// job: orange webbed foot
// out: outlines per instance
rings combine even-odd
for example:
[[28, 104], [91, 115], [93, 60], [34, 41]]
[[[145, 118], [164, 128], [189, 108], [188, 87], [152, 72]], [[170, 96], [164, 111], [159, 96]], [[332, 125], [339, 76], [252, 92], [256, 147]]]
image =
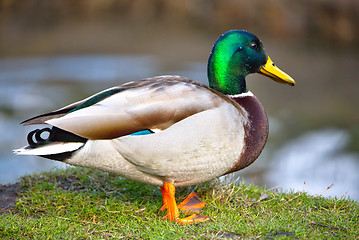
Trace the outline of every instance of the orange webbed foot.
[[161, 187], [161, 190], [163, 198], [163, 207], [162, 205], [161, 210], [167, 209], [167, 213], [164, 219], [168, 219], [172, 221], [175, 220], [179, 224], [191, 224], [206, 221], [211, 218], [208, 216], [202, 216], [195, 214], [189, 216], [185, 218], [179, 218], [179, 209], [185, 212], [186, 214], [194, 212], [198, 212], [204, 207], [206, 203], [200, 200], [197, 193], [192, 193], [181, 203], [177, 206], [175, 199], [175, 186], [171, 183], [165, 182], [163, 187]]
[[178, 208], [183, 211], [187, 213], [190, 212], [196, 212], [198, 213], [206, 204], [206, 203], [200, 200], [198, 194], [193, 192], [184, 200], [178, 205]]
[[209, 220], [211, 218], [208, 216], [203, 216], [195, 214], [194, 214], [192, 215], [191, 215], [185, 218], [177, 219], [176, 222], [181, 225], [186, 225], [202, 222]]

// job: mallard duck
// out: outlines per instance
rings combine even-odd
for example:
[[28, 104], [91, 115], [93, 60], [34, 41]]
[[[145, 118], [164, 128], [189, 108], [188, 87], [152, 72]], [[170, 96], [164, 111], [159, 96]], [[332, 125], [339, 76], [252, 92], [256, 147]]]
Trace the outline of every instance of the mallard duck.
[[[209, 216], [201, 216], [194, 212], [198, 211], [205, 205], [194, 192], [177, 206], [175, 199], [175, 187], [194, 185], [243, 169], [255, 161], [261, 152], [266, 142], [268, 134], [268, 121], [264, 110], [258, 99], [247, 89], [245, 78], [249, 73], [261, 73], [278, 82], [294, 85], [295, 81], [288, 75], [275, 66], [265, 52], [261, 41], [254, 35], [246, 31], [232, 30], [220, 36], [215, 43], [211, 52], [208, 63], [208, 75], [209, 87], [193, 80], [179, 76], [158, 76], [128, 83], [105, 90], [78, 102], [69, 105], [52, 112], [43, 114], [24, 121], [23, 125], [46, 124], [51, 126], [28, 133], [28, 146], [14, 151], [18, 154], [35, 155], [73, 165], [93, 168], [117, 174], [125, 178], [160, 187], [163, 197], [163, 209], [168, 209], [165, 218], [183, 225], [208, 220]], [[190, 212], [188, 217], [179, 218], [179, 209]]]

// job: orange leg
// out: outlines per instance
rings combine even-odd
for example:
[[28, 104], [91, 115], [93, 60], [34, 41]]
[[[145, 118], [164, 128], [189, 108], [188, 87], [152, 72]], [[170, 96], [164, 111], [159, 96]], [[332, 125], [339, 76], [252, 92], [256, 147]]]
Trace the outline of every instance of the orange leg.
[[197, 222], [202, 222], [211, 218], [207, 216], [201, 216], [194, 214], [188, 217], [184, 218], [179, 218], [179, 208], [187, 212], [191, 212], [195, 211], [198, 212], [202, 208], [203, 208], [206, 203], [202, 202], [198, 197], [197, 193], [191, 193], [182, 203], [177, 206], [175, 199], [175, 188], [173, 184], [168, 182], [165, 182], [163, 187], [161, 187], [161, 190], [163, 198], [163, 205], [160, 210], [167, 208], [167, 215], [163, 218], [171, 221], [175, 220], [179, 224], [191, 224]]

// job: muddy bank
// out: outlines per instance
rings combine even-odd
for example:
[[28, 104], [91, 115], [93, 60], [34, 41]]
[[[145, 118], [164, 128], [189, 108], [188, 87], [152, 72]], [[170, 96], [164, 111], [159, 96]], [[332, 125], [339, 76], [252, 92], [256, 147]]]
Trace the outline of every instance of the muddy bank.
[[15, 202], [18, 197], [18, 193], [22, 190], [22, 187], [18, 184], [20, 183], [16, 183], [14, 184], [0, 185], [0, 214], [2, 214], [10, 210], [14, 206]]

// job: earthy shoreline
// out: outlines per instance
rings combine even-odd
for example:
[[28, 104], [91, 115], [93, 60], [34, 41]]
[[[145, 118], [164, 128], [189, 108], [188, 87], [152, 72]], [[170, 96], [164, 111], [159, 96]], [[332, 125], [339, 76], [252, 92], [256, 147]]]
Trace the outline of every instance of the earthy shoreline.
[[3, 214], [12, 209], [15, 204], [15, 203], [19, 196], [18, 193], [22, 191], [23, 189], [20, 185], [18, 181], [17, 183], [11, 184], [1, 185], [0, 183], [0, 215]]

